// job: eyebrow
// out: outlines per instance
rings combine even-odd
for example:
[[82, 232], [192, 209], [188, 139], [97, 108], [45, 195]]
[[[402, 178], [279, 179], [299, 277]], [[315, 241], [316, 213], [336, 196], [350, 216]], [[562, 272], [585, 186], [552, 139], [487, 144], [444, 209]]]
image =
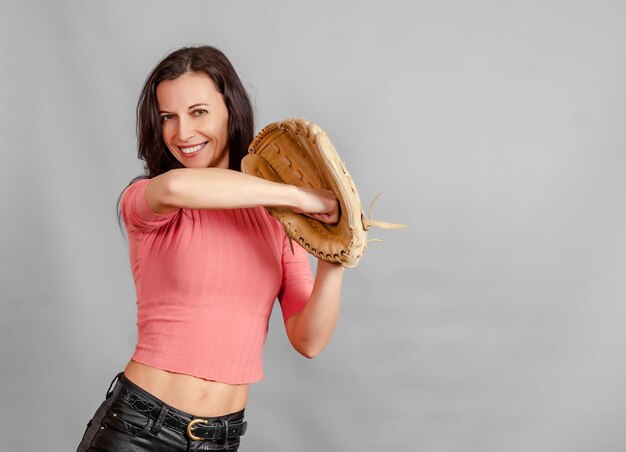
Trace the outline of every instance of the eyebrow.
[[[197, 103], [199, 104], [195, 104], [188, 107], [188, 110], [190, 110], [197, 107], [202, 106], [210, 107], [210, 104], [202, 103]], [[159, 114], [170, 114], [170, 112], [166, 110], [159, 110]]]

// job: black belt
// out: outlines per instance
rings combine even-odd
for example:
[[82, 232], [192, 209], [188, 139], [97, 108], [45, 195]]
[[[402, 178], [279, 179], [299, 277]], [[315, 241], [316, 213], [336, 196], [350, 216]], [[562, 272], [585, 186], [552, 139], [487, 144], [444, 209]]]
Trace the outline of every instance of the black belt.
[[[167, 411], [162, 425], [184, 434], [185, 432], [192, 440], [210, 440], [233, 439], [240, 437], [246, 432], [247, 422], [244, 421], [235, 423], [231, 423], [223, 419], [205, 419], [182, 415]], [[134, 410], [156, 421], [163, 415], [164, 411], [161, 405], [154, 404], [123, 386], [119, 384], [113, 389], [113, 394]]]

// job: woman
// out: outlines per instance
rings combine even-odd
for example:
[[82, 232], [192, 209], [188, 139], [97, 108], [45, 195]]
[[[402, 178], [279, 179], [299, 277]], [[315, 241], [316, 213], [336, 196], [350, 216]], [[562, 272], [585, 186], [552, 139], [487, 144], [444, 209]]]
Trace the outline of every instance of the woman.
[[138, 342], [134, 354], [90, 422], [77, 451], [238, 450], [241, 435], [245, 432], [244, 411], [248, 396], [248, 385], [262, 378], [262, 349], [274, 299], [279, 298], [289, 340], [296, 350], [310, 359], [322, 351], [330, 340], [338, 315], [344, 267], [319, 260], [314, 282], [305, 251], [298, 246], [292, 250], [282, 227], [260, 206], [284, 206], [331, 224], [338, 220], [338, 203], [331, 192], [272, 183], [240, 172], [240, 161], [253, 137], [253, 113], [247, 94], [229, 60], [215, 48], [205, 46], [176, 50], [159, 63], [146, 81], [137, 108], [139, 156], [146, 164], [146, 177], [133, 181], [120, 196], [121, 213], [129, 236], [129, 253], [137, 294], [138, 318]]

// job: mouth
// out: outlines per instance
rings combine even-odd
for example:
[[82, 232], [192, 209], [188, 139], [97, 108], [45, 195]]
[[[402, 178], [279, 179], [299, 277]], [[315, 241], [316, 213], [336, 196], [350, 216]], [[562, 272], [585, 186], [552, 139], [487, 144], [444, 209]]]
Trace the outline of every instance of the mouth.
[[191, 156], [196, 154], [200, 152], [204, 147], [207, 143], [208, 142], [204, 142], [199, 144], [190, 146], [178, 146], [179, 150], [186, 156]]

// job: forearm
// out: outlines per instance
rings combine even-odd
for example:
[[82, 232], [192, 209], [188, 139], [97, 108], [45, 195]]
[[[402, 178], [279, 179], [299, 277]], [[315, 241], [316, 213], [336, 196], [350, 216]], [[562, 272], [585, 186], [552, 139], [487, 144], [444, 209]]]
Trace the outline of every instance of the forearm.
[[164, 212], [173, 210], [177, 208], [208, 209], [241, 208], [263, 205], [268, 206], [279, 206], [296, 207], [299, 201], [297, 188], [293, 186], [271, 182], [235, 171], [218, 168], [184, 168], [169, 171], [151, 180], [146, 192], [148, 204], [156, 212]]
[[332, 336], [339, 315], [340, 305], [340, 292], [345, 268], [338, 264], [332, 264], [318, 259], [315, 281], [311, 295], [304, 309], [300, 313], [289, 318], [286, 322], [287, 334], [294, 348], [304, 356], [312, 358], [319, 354], [328, 344]]

